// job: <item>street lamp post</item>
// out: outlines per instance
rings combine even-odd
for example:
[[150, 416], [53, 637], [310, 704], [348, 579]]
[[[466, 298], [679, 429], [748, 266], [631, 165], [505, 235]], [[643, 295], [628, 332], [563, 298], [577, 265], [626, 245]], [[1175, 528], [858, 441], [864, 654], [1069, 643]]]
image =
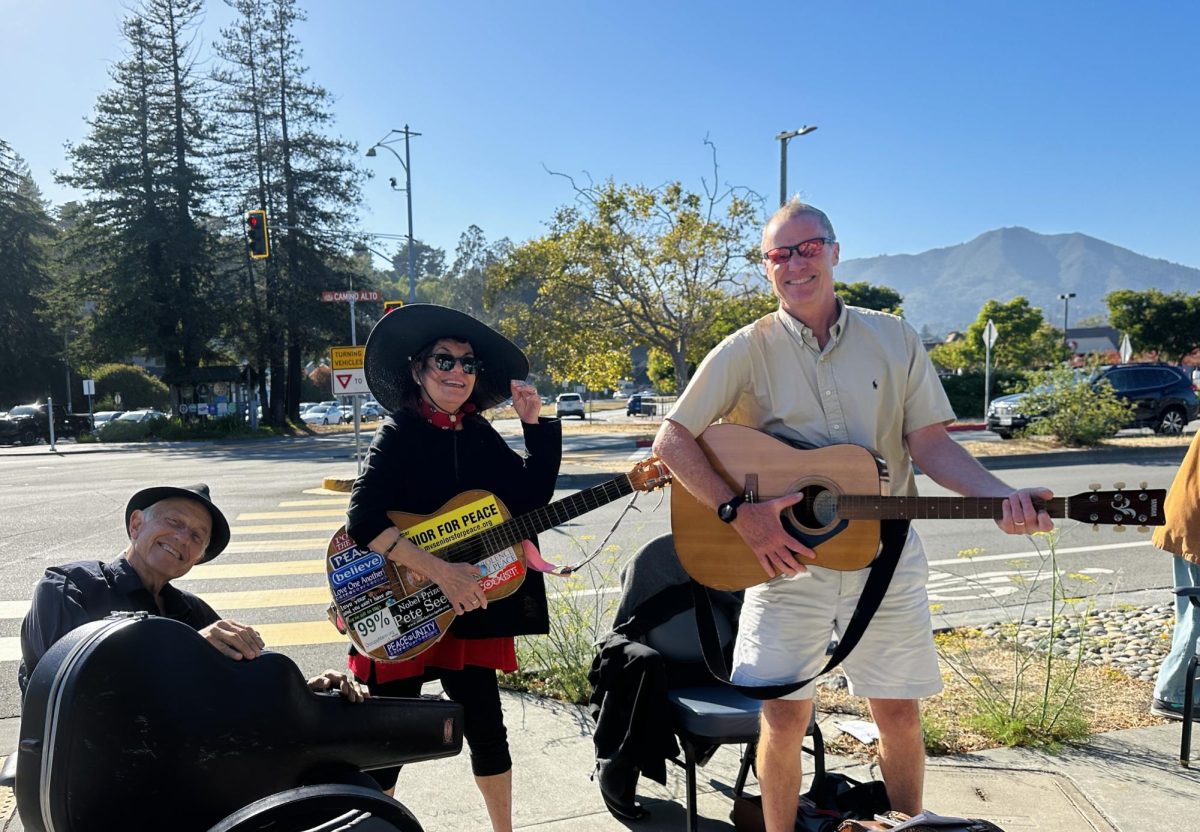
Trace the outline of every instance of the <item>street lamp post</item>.
[[[393, 190], [403, 190], [406, 194], [408, 221], [407, 243], [408, 247], [408, 274], [409, 286], [408, 303], [415, 302], [415, 286], [416, 280], [413, 229], [411, 174], [410, 159], [410, 137], [422, 135], [420, 133], [412, 132], [407, 124], [402, 130], [393, 129], [382, 139], [367, 150], [365, 156], [376, 157], [376, 148], [384, 148], [391, 152], [403, 166], [406, 177], [406, 186], [402, 189], [397, 188], [394, 176], [390, 180]], [[398, 139], [388, 140], [394, 134], [404, 135], [405, 153], [403, 159], [390, 144]]]
[[1076, 297], [1076, 293], [1063, 293], [1058, 295], [1058, 299], [1064, 301], [1064, 344], [1069, 346], [1068, 323], [1069, 299]]
[[787, 202], [787, 145], [792, 138], [810, 133], [816, 130], [816, 126], [806, 126], [797, 130], [781, 132], [775, 138], [780, 141], [780, 205], [781, 207]]

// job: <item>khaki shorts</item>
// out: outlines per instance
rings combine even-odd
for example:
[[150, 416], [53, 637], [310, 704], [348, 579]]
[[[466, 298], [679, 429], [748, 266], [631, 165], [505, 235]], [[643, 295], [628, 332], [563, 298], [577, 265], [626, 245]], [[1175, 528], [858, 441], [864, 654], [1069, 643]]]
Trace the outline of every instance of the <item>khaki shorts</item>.
[[[746, 590], [734, 655], [733, 682], [745, 685], [779, 684], [803, 680], [817, 674], [827, 662], [826, 650], [831, 637], [840, 637], [852, 617], [870, 569], [843, 572], [812, 566], [807, 575], [761, 585]], [[943, 686], [932, 636], [932, 626], [926, 589], [928, 565], [921, 541], [912, 527], [886, 596], [856, 646], [842, 663], [851, 694], [870, 698], [918, 699], [937, 694]], [[814, 686], [813, 682], [782, 699], [811, 699]]]

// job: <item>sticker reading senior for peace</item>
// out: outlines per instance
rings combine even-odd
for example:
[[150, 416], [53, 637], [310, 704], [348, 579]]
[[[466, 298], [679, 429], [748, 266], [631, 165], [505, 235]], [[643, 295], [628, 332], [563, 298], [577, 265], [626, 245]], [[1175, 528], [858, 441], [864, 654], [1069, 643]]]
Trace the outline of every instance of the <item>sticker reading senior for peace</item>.
[[409, 541], [427, 551], [433, 552], [505, 522], [497, 499], [489, 494], [483, 497], [411, 526], [401, 532]]

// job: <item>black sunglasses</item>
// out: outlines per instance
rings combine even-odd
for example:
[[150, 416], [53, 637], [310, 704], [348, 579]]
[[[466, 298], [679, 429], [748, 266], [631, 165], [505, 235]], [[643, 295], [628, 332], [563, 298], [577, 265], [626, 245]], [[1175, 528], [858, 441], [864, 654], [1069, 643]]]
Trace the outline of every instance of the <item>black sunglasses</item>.
[[824, 237], [819, 237], [806, 240], [794, 245], [777, 247], [763, 253], [763, 258], [776, 265], [783, 265], [790, 261], [794, 254], [806, 259], [815, 258], [821, 254], [826, 244], [831, 244], [835, 242], [834, 238]]
[[452, 370], [456, 363], [460, 364], [464, 373], [468, 375], [474, 375], [481, 366], [481, 362], [475, 357], [470, 355], [458, 357], [445, 353], [437, 353], [429, 356], [438, 371], [448, 372]]

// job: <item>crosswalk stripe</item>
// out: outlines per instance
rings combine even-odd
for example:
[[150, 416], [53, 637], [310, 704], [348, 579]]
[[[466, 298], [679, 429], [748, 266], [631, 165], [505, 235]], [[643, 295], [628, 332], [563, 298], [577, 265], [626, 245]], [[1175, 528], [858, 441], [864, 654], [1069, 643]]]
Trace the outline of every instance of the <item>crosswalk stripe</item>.
[[[258, 631], [269, 648], [347, 642], [346, 636], [341, 635], [327, 619], [304, 622], [256, 624], [252, 622], [244, 622]], [[21, 660], [20, 637], [0, 637], [0, 662]]]
[[349, 643], [347, 637], [341, 634], [337, 630], [326, 618], [318, 621], [264, 624], [250, 624], [259, 632], [268, 648], [272, 648], [318, 644]]
[[213, 592], [205, 592], [202, 597], [211, 606], [225, 615], [240, 610], [264, 608], [315, 605], [327, 605], [330, 600], [330, 589], [326, 586], [312, 586], [280, 589]]
[[[329, 536], [319, 538], [300, 538], [273, 540], [245, 541], [231, 543], [224, 551], [228, 553], [252, 553], [317, 550], [324, 554], [329, 542]], [[211, 567], [204, 566], [196, 568], [206, 569]]]
[[258, 526], [239, 526], [231, 528], [231, 534], [235, 537], [239, 535], [274, 534], [291, 532], [312, 531], [325, 531], [332, 536], [340, 524], [332, 524], [328, 522], [321, 523], [299, 523], [277, 524]]
[[[202, 597], [211, 606], [223, 614], [229, 615], [236, 611], [252, 609], [317, 605], [326, 606], [330, 599], [330, 592], [326, 585], [259, 590], [205, 592]], [[30, 600], [0, 601], [0, 619], [22, 619], [30, 607]]]
[[237, 516], [236, 521], [278, 520], [299, 517], [344, 517], [346, 513], [344, 506], [343, 508], [289, 510], [289, 511], [255, 512], [244, 513]]
[[173, 582], [183, 581], [238, 578], [250, 578], [292, 575], [325, 574], [326, 570], [324, 557], [313, 557], [302, 560], [250, 563], [233, 563], [225, 564], [215, 563], [198, 566], [182, 577], [176, 578]]
[[287, 507], [324, 506], [330, 506], [337, 505], [346, 506], [348, 501], [348, 494], [340, 498], [330, 498], [305, 500], [282, 501], [278, 504], [280, 508]]

